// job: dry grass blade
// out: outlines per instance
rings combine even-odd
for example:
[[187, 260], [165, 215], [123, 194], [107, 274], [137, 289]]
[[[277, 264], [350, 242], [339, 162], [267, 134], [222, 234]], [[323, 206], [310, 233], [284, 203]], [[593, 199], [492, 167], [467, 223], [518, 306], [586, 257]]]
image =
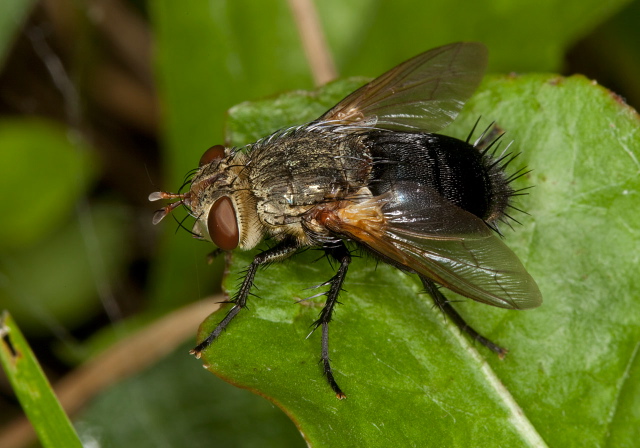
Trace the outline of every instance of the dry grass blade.
[[289, 6], [292, 11], [297, 28], [300, 35], [304, 50], [313, 75], [315, 84], [318, 86], [325, 84], [337, 77], [336, 68], [326, 41], [318, 15], [312, 0], [289, 0]]

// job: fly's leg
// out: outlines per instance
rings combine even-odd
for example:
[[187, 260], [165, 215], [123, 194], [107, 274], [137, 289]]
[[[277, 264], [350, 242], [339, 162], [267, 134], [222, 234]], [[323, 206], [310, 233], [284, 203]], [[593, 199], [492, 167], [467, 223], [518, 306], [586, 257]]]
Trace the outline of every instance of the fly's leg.
[[498, 354], [500, 358], [504, 357], [507, 353], [507, 349], [501, 347], [490, 340], [484, 337], [466, 323], [464, 319], [452, 306], [439, 289], [434, 282], [422, 276], [420, 276], [422, 283], [426, 290], [431, 296], [435, 303], [460, 329], [462, 331], [468, 334], [473, 340], [477, 341], [492, 351]]
[[255, 256], [254, 259], [247, 269], [240, 288], [231, 302], [235, 304], [224, 318], [208, 336], [208, 337], [193, 349], [189, 352], [200, 359], [201, 352], [209, 346], [225, 329], [228, 325], [246, 305], [248, 295], [252, 286], [257, 268], [261, 265], [274, 262], [281, 261], [294, 254], [298, 247], [295, 242], [285, 241]]
[[328, 325], [331, 320], [333, 311], [335, 306], [338, 302], [337, 300], [351, 260], [350, 252], [341, 240], [337, 244], [332, 242], [331, 246], [324, 246], [325, 253], [335, 259], [340, 265], [335, 275], [327, 282], [330, 286], [326, 294], [327, 299], [318, 319], [314, 324], [314, 329], [322, 326], [321, 351], [321, 360], [324, 374], [330, 386], [335, 393], [338, 399], [344, 399], [346, 396], [339, 387], [334, 378], [330, 363], [329, 354], [329, 340]]

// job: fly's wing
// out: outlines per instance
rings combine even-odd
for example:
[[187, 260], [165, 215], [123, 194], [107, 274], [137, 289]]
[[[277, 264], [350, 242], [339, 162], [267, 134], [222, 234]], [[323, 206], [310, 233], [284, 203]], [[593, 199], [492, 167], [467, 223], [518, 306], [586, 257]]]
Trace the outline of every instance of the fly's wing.
[[349, 95], [316, 121], [334, 124], [362, 126], [404, 131], [436, 132], [451, 123], [456, 117], [464, 104], [477, 88], [483, 77], [487, 62], [487, 48], [481, 43], [470, 42], [450, 44], [430, 50], [402, 63]]
[[537, 285], [514, 253], [488, 228], [482, 220], [445, 200], [433, 189], [409, 182], [399, 182], [392, 191], [366, 201], [355, 202], [350, 206], [324, 215], [324, 225], [334, 232], [341, 234], [364, 245], [388, 261], [429, 278], [457, 293], [480, 302], [503, 308], [526, 309], [539, 306], [542, 302], [542, 297]]

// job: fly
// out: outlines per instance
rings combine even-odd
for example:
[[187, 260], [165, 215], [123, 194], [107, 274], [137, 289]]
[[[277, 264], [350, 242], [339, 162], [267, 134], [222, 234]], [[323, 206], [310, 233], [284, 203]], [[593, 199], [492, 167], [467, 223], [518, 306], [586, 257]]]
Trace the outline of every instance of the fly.
[[194, 234], [215, 244], [221, 251], [250, 250], [265, 238], [276, 243], [254, 257], [224, 319], [191, 353], [199, 357], [246, 305], [257, 269], [264, 264], [281, 261], [308, 247], [319, 248], [338, 263], [337, 273], [327, 282], [326, 302], [313, 329], [321, 328], [321, 360], [325, 377], [338, 398], [346, 397], [333, 376], [328, 347], [329, 324], [351, 261], [351, 248], [358, 247], [401, 270], [418, 275], [426, 291], [449, 318], [472, 338], [502, 356], [507, 351], [469, 327], [438, 288], [437, 284], [471, 299], [497, 307], [520, 310], [539, 306], [543, 301], [538, 287], [515, 254], [499, 238], [496, 223], [507, 220], [512, 197], [517, 194], [509, 184], [523, 172], [508, 176], [505, 171], [513, 156], [497, 156], [490, 150], [495, 142], [480, 138], [475, 144], [435, 133], [451, 123], [482, 80], [487, 60], [487, 50], [481, 43], [455, 43], [427, 51], [395, 67], [352, 93], [316, 120], [304, 125], [283, 129], [243, 148], [213, 146], [204, 153], [186, 194], [152, 193], [149, 200], [179, 199], [154, 214], [154, 225], [181, 204], [195, 217]]

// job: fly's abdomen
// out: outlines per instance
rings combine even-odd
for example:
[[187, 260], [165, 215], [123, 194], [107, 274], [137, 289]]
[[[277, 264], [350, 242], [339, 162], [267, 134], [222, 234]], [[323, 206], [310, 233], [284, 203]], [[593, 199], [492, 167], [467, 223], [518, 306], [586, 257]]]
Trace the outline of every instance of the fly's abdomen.
[[369, 148], [374, 160], [370, 188], [376, 196], [392, 189], [396, 181], [409, 181], [435, 189], [441, 196], [463, 209], [488, 222], [494, 221], [502, 216], [512, 193], [502, 169], [488, 155], [484, 155], [471, 144], [454, 138], [436, 134], [423, 134], [375, 131], [368, 134], [365, 143]]

